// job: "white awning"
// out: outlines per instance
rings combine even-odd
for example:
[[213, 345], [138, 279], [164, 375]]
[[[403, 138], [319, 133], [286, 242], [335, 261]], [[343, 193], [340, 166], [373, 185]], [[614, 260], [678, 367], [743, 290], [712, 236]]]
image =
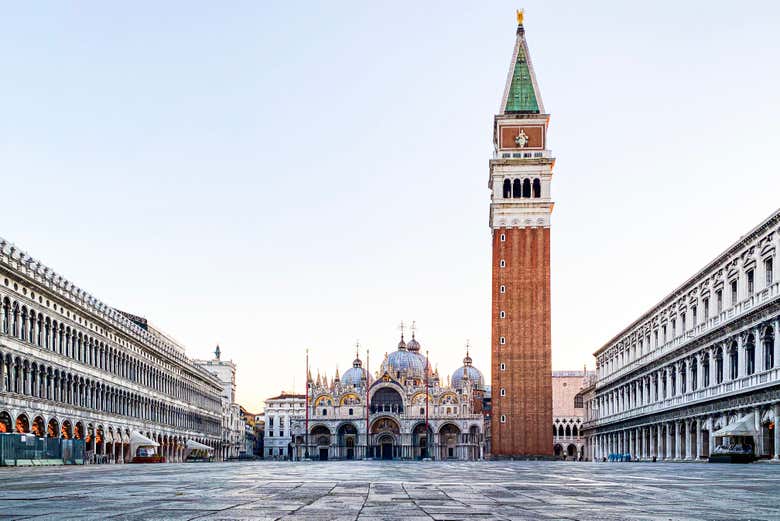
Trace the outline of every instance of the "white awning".
[[130, 444], [138, 446], [151, 446], [158, 447], [159, 443], [155, 442], [155, 441], [148, 438], [136, 431], [131, 431], [130, 440]]
[[187, 440], [186, 444], [186, 448], [190, 450], [198, 450], [213, 451], [214, 449], [213, 448], [195, 441], [193, 440]]
[[742, 436], [757, 436], [757, 431], [755, 430], [754, 419], [754, 413], [750, 413], [741, 419], [731, 424], [724, 427], [712, 434], [715, 437]]

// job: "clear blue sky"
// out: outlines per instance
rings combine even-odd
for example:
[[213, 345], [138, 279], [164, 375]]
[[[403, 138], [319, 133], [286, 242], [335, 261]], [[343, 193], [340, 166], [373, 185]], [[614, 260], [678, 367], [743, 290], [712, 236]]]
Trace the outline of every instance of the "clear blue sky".
[[459, 366], [467, 337], [477, 366], [489, 372], [490, 252], [488, 172], [492, 118], [499, 105], [515, 36], [514, 8], [525, 7], [527, 36], [546, 108], [552, 115], [549, 145], [558, 158], [553, 185], [553, 367], [579, 369], [603, 343], [779, 205], [777, 141], [780, 137], [779, 4], [754, 2], [742, 8], [732, 2], [456, 2], [326, 2], [308, 5], [281, 2], [200, 2], [56, 2], [6, 4], [0, 21], [0, 217], [0, 234], [111, 305], [147, 317], [187, 345], [191, 356], [208, 357], [216, 343], [238, 364], [239, 400], [252, 410], [281, 389], [302, 388], [304, 348], [311, 347], [313, 365], [333, 372], [350, 366], [356, 338], [372, 349], [372, 368], [397, 344], [397, 322], [417, 320], [419, 339], [444, 375]]

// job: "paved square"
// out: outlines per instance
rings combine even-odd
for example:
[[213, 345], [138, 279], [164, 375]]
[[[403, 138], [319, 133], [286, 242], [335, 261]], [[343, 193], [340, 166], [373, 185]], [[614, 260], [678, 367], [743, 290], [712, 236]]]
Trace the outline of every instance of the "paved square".
[[541, 462], [331, 462], [300, 463], [268, 462], [138, 465], [42, 468], [0, 468], [0, 519], [227, 520], [508, 520], [559, 519], [582, 520], [780, 520], [780, 465], [766, 464], [742, 465]]

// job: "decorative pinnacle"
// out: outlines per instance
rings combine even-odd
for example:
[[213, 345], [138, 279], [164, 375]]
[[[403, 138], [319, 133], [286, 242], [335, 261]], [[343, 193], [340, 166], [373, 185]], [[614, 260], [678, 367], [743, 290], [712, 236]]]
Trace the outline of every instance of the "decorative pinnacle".
[[517, 22], [518, 25], [523, 25], [524, 15], [524, 9], [518, 9], [520, 10], [516, 10], [516, 14]]

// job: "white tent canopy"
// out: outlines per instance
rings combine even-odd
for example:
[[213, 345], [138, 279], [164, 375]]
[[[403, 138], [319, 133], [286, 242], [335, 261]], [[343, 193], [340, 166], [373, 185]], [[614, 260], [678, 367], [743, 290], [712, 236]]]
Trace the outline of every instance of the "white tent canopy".
[[750, 413], [736, 422], [728, 425], [713, 433], [713, 437], [749, 436], [757, 436], [757, 432], [754, 423], [754, 413]]
[[213, 448], [193, 440], [187, 440], [186, 444], [186, 448], [190, 450], [198, 450], [213, 451], [214, 449]]
[[158, 447], [160, 444], [136, 431], [131, 431], [130, 440], [130, 445], [141, 446], [151, 446]]

